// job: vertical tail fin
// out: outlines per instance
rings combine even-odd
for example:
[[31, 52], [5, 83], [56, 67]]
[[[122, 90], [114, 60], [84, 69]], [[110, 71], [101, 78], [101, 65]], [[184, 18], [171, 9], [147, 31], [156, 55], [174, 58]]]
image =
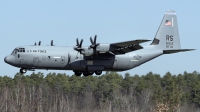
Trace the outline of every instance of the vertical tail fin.
[[156, 49], [169, 50], [177, 49], [181, 49], [180, 41], [179, 36], [178, 28], [177, 19], [175, 11], [171, 10], [167, 10], [165, 14], [159, 28], [153, 41], [151, 44], [152, 45], [154, 45]]

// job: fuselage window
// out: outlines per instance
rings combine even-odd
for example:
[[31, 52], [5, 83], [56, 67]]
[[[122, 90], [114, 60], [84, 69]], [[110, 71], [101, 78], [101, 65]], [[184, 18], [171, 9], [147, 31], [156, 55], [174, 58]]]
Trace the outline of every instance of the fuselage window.
[[15, 49], [15, 53], [16, 55], [18, 50], [16, 49]]

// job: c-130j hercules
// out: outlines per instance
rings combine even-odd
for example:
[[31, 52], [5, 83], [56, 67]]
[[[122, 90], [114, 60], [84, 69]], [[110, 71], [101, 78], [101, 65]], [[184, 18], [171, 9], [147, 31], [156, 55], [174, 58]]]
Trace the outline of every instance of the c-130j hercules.
[[122, 42], [107, 44], [96, 43], [97, 36], [95, 35], [94, 39], [90, 38], [91, 45], [86, 47], [82, 47], [83, 39], [79, 42], [77, 38], [75, 47], [58, 46], [54, 46], [51, 40], [51, 46], [40, 46], [41, 42], [36, 45], [22, 46], [15, 48], [11, 55], [6, 56], [4, 60], [7, 63], [15, 67], [21, 68], [19, 72], [23, 74], [27, 72], [27, 70], [43, 69], [50, 70], [73, 70], [76, 76], [81, 76], [82, 73], [85, 76], [91, 75], [94, 73], [99, 76], [103, 71], [123, 71], [131, 69], [164, 54], [168, 54], [186, 51], [190, 51], [195, 49], [181, 49], [178, 30], [177, 20], [175, 11], [169, 9], [165, 14], [163, 19], [152, 43], [147, 46], [142, 46], [138, 44], [145, 42], [150, 41], [145, 39], [134, 40]]

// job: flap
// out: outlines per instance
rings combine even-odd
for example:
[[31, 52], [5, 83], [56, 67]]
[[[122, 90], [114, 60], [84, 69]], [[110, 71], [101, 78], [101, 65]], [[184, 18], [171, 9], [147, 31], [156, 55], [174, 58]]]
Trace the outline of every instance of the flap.
[[137, 50], [144, 48], [143, 47], [139, 45], [141, 43], [151, 41], [149, 40], [144, 40], [140, 39], [142, 40], [135, 40], [122, 42], [114, 43], [110, 44], [110, 51], [116, 55], [123, 54]]
[[139, 45], [134, 45], [132, 46], [126, 47], [124, 48], [120, 48], [112, 51], [110, 51], [116, 55], [123, 54], [137, 50], [144, 48], [143, 47]]
[[114, 43], [110, 44], [110, 46], [117, 47], [124, 47], [128, 46], [142, 43], [147, 42], [152, 40], [138, 39], [140, 40], [135, 40], [122, 42]]

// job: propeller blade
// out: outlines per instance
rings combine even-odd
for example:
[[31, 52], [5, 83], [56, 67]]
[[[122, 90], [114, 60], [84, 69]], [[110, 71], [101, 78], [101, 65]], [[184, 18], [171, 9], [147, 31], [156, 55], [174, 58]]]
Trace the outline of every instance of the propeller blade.
[[39, 41], [38, 45], [40, 46], [41, 45], [41, 41]]
[[77, 45], [75, 46], [79, 46], [79, 41], [77, 37], [76, 41]]
[[94, 40], [94, 44], [96, 44], [97, 35], [95, 35]]
[[53, 44], [53, 40], [51, 40], [51, 46], [55, 46]]
[[81, 49], [83, 41], [83, 40], [82, 38], [79, 46]]
[[92, 39], [92, 37], [90, 37], [91, 44], [93, 45], [94, 43]]

